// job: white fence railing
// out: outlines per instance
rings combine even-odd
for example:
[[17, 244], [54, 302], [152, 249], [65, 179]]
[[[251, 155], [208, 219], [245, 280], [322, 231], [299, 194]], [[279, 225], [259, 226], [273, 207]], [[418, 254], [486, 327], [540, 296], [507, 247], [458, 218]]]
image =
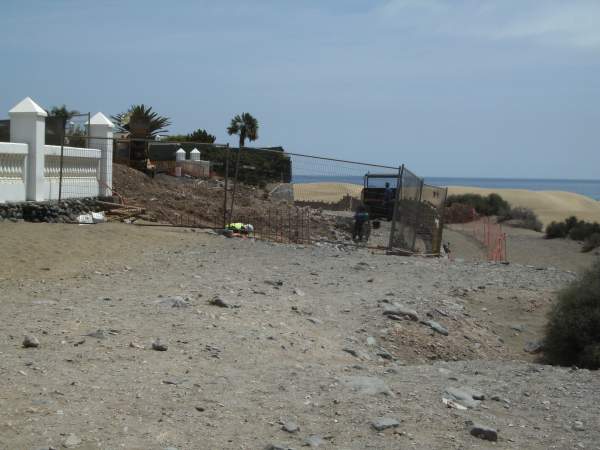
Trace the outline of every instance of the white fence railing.
[[[58, 198], [60, 189], [62, 198], [71, 198], [94, 197], [99, 195], [100, 164], [102, 156], [101, 151], [96, 149], [69, 147], [63, 147], [62, 166], [61, 170], [61, 146], [45, 145], [44, 166], [44, 195], [46, 199], [54, 200]], [[61, 183], [61, 173], [62, 171], [62, 186]]]
[[13, 202], [25, 200], [26, 194], [26, 163], [28, 152], [28, 145], [17, 143], [0, 143], [0, 201], [13, 201]]
[[10, 140], [16, 142], [0, 142], [0, 203], [5, 202], [38, 201], [87, 197], [112, 196], [112, 134], [113, 125], [102, 113], [98, 113], [89, 120], [89, 138], [87, 145], [94, 148], [63, 147], [45, 144], [45, 120], [47, 113], [28, 96], [9, 111], [10, 121]]

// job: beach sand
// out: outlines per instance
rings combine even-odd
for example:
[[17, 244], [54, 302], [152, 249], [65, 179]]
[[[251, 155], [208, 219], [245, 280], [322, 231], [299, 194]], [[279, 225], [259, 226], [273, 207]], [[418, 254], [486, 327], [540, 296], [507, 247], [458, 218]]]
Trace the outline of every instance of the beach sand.
[[[552, 221], [560, 221], [572, 215], [584, 220], [600, 222], [600, 202], [588, 197], [575, 193], [556, 191], [533, 191], [518, 189], [494, 189], [458, 186], [450, 186], [448, 194], [476, 193], [484, 196], [496, 191], [514, 207], [524, 207], [532, 209], [538, 216], [545, 226]], [[359, 198], [363, 186], [349, 183], [307, 183], [307, 184], [294, 184], [294, 199], [298, 201], [312, 201], [337, 202], [347, 194]]]
[[294, 184], [294, 201], [313, 201], [333, 203], [337, 202], [347, 195], [350, 195], [359, 199], [360, 197], [363, 186], [349, 183], [310, 183]]

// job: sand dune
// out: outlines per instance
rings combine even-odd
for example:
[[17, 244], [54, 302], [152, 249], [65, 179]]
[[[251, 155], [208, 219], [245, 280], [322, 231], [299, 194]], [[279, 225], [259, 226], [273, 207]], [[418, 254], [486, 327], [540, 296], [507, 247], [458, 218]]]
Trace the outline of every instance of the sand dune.
[[449, 189], [449, 194], [454, 194], [473, 193], [485, 195], [495, 192], [502, 196], [506, 200], [514, 207], [524, 207], [532, 209], [538, 216], [545, 226], [552, 221], [560, 221], [570, 216], [575, 216], [583, 220], [600, 222], [600, 202], [593, 199], [576, 193], [557, 191], [533, 191], [518, 189], [493, 189], [458, 186], [451, 186]]
[[350, 195], [359, 199], [360, 197], [363, 186], [349, 183], [310, 183], [294, 184], [294, 201], [318, 201], [332, 203], [337, 202], [347, 195]]
[[[600, 202], [588, 197], [574, 193], [558, 191], [533, 191], [518, 189], [494, 189], [458, 186], [450, 186], [448, 194], [475, 193], [485, 195], [494, 192], [499, 194], [513, 206], [531, 208], [545, 225], [554, 220], [560, 221], [569, 216], [573, 215], [581, 219], [600, 222]], [[294, 185], [294, 199], [298, 201], [312, 201], [337, 202], [347, 194], [359, 198], [362, 189], [361, 185], [346, 183], [307, 183]]]

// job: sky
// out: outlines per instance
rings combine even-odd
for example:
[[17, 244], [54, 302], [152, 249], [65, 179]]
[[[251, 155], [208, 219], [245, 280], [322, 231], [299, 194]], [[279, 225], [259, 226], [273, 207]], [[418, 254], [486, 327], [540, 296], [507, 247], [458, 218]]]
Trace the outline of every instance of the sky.
[[397, 166], [403, 163], [421, 176], [600, 179], [600, 0], [229, 0], [174, 0], [169, 2], [149, 0], [2, 0], [0, 19], [0, 119], [20, 100], [29, 95], [44, 108], [65, 103], [69, 108], [112, 115], [126, 110], [132, 104], [145, 103], [173, 121], [169, 134], [187, 133], [202, 127], [217, 136], [217, 143], [237, 143], [225, 131], [233, 115], [250, 111], [260, 122], [259, 139], [253, 145], [282, 146], [288, 151]]

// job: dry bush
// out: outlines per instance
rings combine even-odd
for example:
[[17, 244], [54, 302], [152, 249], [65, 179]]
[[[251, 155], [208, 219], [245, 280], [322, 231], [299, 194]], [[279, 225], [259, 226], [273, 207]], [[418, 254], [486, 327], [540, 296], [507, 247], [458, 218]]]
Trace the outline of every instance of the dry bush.
[[600, 260], [594, 266], [585, 272], [582, 276], [560, 292], [554, 306], [549, 315], [544, 343], [544, 358], [548, 363], [565, 366], [575, 365], [579, 367], [594, 369], [600, 368]]

